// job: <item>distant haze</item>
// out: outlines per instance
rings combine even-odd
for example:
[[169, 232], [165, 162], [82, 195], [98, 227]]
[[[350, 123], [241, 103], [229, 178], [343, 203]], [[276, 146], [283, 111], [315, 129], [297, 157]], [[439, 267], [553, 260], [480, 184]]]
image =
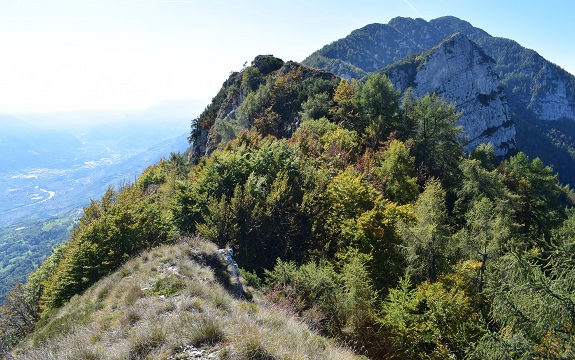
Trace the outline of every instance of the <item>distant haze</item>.
[[479, 2], [446, 0], [422, 0], [294, 1], [286, 2], [249, 0], [245, 1], [137, 0], [120, 1], [112, 0], [86, 1], [56, 0], [2, 0], [0, 6], [0, 113], [11, 114], [82, 111], [141, 111], [165, 99], [194, 99], [207, 104], [220, 88], [230, 71], [237, 70], [260, 54], [272, 54], [285, 60], [301, 61], [322, 46], [347, 35], [353, 30], [371, 23], [386, 23], [395, 16], [421, 17], [427, 20], [451, 14], [465, 20], [495, 36], [511, 38], [571, 72], [575, 72], [575, 47], [571, 46], [574, 25], [575, 1], [541, 1], [508, 2], [489, 0]]
[[[21, 126], [32, 126], [49, 129], [65, 130], [79, 136], [95, 126], [101, 124], [134, 122], [134, 127], [137, 127], [137, 123], [146, 122], [161, 122], [163, 126], [168, 123], [184, 132], [190, 129], [191, 124], [191, 120], [199, 115], [206, 105], [203, 101], [185, 100], [167, 100], [154, 105], [144, 110], [120, 111], [85, 111], [34, 113], [24, 113], [13, 116], [25, 121], [28, 125]], [[4, 119], [0, 118], [0, 124], [5, 123]]]

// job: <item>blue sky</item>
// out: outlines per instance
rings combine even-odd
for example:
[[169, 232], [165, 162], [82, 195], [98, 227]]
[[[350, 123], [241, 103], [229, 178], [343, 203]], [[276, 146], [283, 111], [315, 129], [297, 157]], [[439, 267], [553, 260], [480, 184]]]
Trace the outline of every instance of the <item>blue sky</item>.
[[241, 1], [201, 0], [0, 0], [0, 113], [14, 113], [94, 110], [139, 110], [166, 99], [195, 99], [209, 102], [231, 71], [236, 70], [259, 54], [273, 54], [285, 60], [300, 61], [324, 45], [347, 35], [353, 30], [371, 23], [386, 23], [395, 16], [420, 17], [428, 20], [447, 15], [456, 16], [494, 35], [514, 39], [524, 46], [533, 49], [570, 72], [575, 73], [574, 19], [575, 1], [511, 1], [431, 0], [279, 1], [247, 0]]

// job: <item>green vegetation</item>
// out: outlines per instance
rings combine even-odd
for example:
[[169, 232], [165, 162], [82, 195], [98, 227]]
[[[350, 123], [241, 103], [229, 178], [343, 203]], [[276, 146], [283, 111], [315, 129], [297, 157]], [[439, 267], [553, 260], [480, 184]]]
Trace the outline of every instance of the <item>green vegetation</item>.
[[555, 121], [537, 121], [532, 113], [526, 112], [518, 112], [515, 118], [515, 122], [517, 130], [517, 146], [522, 149], [527, 154], [535, 154], [545, 163], [553, 167], [556, 171], [560, 171], [559, 176], [560, 182], [564, 184], [570, 184], [572, 188], [575, 183], [575, 122], [571, 119], [563, 119]]
[[[353, 355], [333, 348], [332, 340], [370, 358], [411, 359], [572, 358], [575, 327], [573, 316], [573, 236], [575, 229], [571, 190], [558, 185], [558, 176], [539, 159], [530, 160], [523, 152], [497, 163], [491, 145], [482, 145], [469, 155], [463, 153], [456, 109], [433, 94], [416, 99], [408, 91], [402, 101], [385, 76], [371, 75], [363, 82], [334, 81], [303, 67], [262, 56], [257, 64], [233, 75], [195, 123], [191, 138], [198, 142], [197, 131], [206, 130], [213, 141], [210, 157], [192, 157], [198, 164], [189, 164], [184, 156], [175, 154], [145, 171], [135, 184], [107, 192], [101, 200], [91, 202], [67, 244], [58, 248], [24, 284], [13, 289], [1, 314], [2, 348], [12, 348], [28, 334], [14, 352], [26, 358], [45, 358], [46, 354], [71, 354], [73, 358], [153, 358], [179, 356], [188, 345], [218, 354], [223, 359], [348, 358]], [[225, 289], [232, 284], [214, 248], [229, 247], [250, 283], [261, 288], [250, 290], [243, 300], [232, 299]], [[28, 312], [18, 313], [12, 304], [25, 304]], [[175, 239], [195, 238], [170, 245]], [[294, 320], [285, 321], [286, 311]]]
[[110, 188], [100, 201], [93, 201], [91, 205], [85, 208], [85, 212], [67, 244], [62, 258], [55, 269], [53, 275], [43, 282], [44, 287], [42, 301], [46, 307], [52, 308], [60, 306], [72, 296], [83, 291], [103, 276], [114, 270], [128, 259], [143, 250], [164, 243], [170, 239], [170, 226], [153, 195], [145, 196], [143, 191], [137, 186], [122, 188], [118, 194]]
[[[4, 228], [0, 232], [0, 277], [2, 280], [0, 283], [0, 302], [3, 302], [4, 297], [15, 284], [26, 280], [26, 275], [35, 270], [50, 253], [52, 248], [59, 243], [65, 242], [70, 235], [77, 218], [75, 217], [62, 217], [39, 222], [27, 222]], [[14, 254], [22, 254], [19, 256], [14, 256]]]

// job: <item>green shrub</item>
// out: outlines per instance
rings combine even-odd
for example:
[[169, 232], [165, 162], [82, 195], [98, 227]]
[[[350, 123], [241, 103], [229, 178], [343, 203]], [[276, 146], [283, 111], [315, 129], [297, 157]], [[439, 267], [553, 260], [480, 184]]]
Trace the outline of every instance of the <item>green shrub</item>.
[[177, 294], [185, 287], [185, 283], [181, 280], [172, 276], [161, 278], [157, 280], [149, 291], [155, 295], [162, 296], [171, 297]]
[[63, 255], [51, 276], [44, 281], [45, 287], [42, 300], [46, 308], [57, 308], [74, 295], [83, 291], [102, 277], [116, 269], [131, 257], [144, 250], [168, 241], [171, 237], [171, 227], [164, 212], [154, 200], [145, 196], [137, 186], [123, 187], [118, 193], [111, 189], [103, 196], [101, 201], [92, 201], [92, 204], [84, 209], [85, 213], [74, 232], [65, 249]]
[[262, 281], [255, 271], [251, 271], [251, 272], [242, 268], [239, 268], [240, 276], [244, 278], [248, 286], [254, 287], [254, 288], [258, 289], [262, 287]]

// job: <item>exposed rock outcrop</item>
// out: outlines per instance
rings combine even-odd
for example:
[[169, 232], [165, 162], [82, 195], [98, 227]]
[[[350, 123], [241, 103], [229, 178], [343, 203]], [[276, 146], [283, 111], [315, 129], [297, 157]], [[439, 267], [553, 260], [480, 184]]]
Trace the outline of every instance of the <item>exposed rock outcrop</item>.
[[240, 280], [239, 270], [237, 262], [233, 258], [233, 249], [230, 248], [226, 249], [218, 249], [218, 255], [221, 259], [226, 267], [228, 273], [230, 278], [230, 286], [232, 290], [233, 295], [237, 298], [242, 298], [244, 291], [242, 284]]
[[537, 89], [529, 99], [525, 99], [531, 109], [539, 120], [558, 120], [562, 118], [567, 118], [575, 120], [575, 94], [574, 90], [575, 80], [562, 76], [562, 70], [555, 65], [547, 63], [542, 65], [537, 75], [534, 79], [533, 86]]
[[510, 114], [504, 90], [498, 77], [493, 68], [495, 62], [463, 34], [458, 33], [448, 38], [430, 51], [419, 56], [384, 69], [383, 71], [391, 80], [395, 87], [403, 91], [412, 86], [415, 96], [421, 97], [428, 93], [436, 93], [449, 102], [456, 102], [458, 110], [463, 112], [458, 124], [462, 126], [467, 136], [468, 143], [465, 150], [470, 151], [479, 144], [489, 142], [493, 144], [496, 154], [504, 155], [511, 149], [515, 148], [515, 129]]

